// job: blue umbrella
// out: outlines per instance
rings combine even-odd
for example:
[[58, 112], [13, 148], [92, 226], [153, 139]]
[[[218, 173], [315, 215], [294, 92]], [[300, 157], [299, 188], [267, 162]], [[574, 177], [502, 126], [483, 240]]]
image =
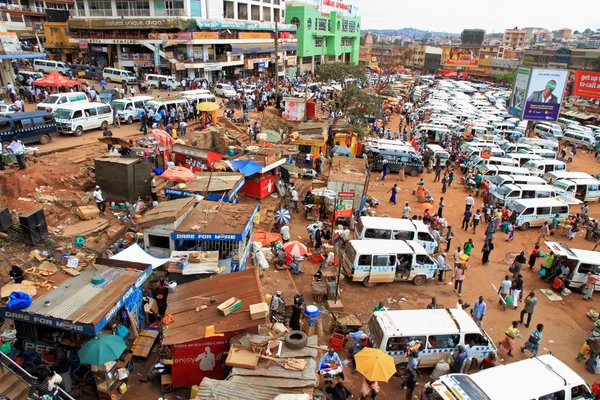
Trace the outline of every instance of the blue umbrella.
[[339, 146], [333, 146], [332, 151], [334, 153], [340, 153], [345, 155], [349, 155], [351, 150], [346, 147], [337, 145]]
[[289, 223], [291, 219], [291, 215], [288, 209], [281, 209], [276, 210], [274, 214], [274, 219], [276, 223], [280, 224], [284, 224], [284, 225]]
[[87, 342], [78, 352], [80, 362], [84, 364], [99, 365], [119, 359], [123, 352], [126, 350], [127, 346], [121, 337], [116, 335], [101, 334]]

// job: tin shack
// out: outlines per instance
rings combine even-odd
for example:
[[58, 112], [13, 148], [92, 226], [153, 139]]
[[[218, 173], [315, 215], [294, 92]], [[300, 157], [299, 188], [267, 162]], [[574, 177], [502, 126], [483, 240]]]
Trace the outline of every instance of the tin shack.
[[370, 176], [367, 166], [367, 161], [361, 158], [352, 158], [337, 156], [332, 158], [332, 162], [327, 185], [327, 189], [334, 191], [339, 195], [339, 193], [347, 193], [352, 192], [354, 193], [352, 206], [354, 210], [359, 210], [361, 201], [366, 194]]
[[298, 151], [295, 161], [299, 167], [310, 168], [314, 168], [316, 159], [321, 154], [326, 155], [326, 146], [328, 135], [329, 122], [314, 122], [312, 123], [301, 123], [296, 130], [297, 134], [292, 133], [293, 140], [292, 142]]

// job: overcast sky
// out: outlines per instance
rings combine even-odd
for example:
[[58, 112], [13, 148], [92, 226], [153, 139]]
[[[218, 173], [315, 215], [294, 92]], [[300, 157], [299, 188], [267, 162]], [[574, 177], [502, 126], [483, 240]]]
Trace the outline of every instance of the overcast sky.
[[[600, 18], [598, 12], [598, 0], [573, 0], [569, 1], [549, 0], [542, 1], [518, 0], [477, 1], [473, 0], [343, 0], [343, 3], [358, 6], [358, 14], [362, 19], [361, 29], [397, 29], [405, 27], [411, 27], [424, 30], [460, 33], [465, 28], [478, 28], [485, 29], [487, 33], [500, 32], [510, 28], [531, 26], [554, 30], [561, 28], [569, 28], [582, 31], [588, 28], [595, 29], [600, 27]], [[312, 0], [305, 0], [306, 3], [313, 4]]]

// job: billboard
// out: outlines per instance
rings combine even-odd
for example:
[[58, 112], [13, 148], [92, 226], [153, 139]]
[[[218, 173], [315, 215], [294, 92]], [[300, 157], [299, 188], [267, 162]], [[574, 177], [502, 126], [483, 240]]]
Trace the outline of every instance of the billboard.
[[575, 72], [575, 76], [573, 86], [573, 95], [576, 96], [588, 98], [593, 98], [597, 99], [600, 98], [600, 72], [596, 72], [582, 71], [579, 70]]
[[477, 67], [479, 63], [479, 49], [471, 49], [459, 47], [444, 47], [442, 50], [442, 60], [441, 64], [443, 65], [462, 66]]
[[569, 72], [569, 70], [532, 69], [527, 90], [525, 105], [523, 115], [523, 120], [544, 121], [556, 121], [559, 115], [562, 100]]
[[518, 118], [522, 118], [525, 102], [525, 97], [527, 92], [527, 88], [529, 81], [531, 70], [528, 68], [517, 68], [516, 75], [513, 90], [510, 100], [509, 105], [509, 113], [514, 116]]
[[0, 32], [0, 54], [10, 55], [14, 55], [19, 54], [23, 52], [21, 46], [20, 40], [15, 32]]

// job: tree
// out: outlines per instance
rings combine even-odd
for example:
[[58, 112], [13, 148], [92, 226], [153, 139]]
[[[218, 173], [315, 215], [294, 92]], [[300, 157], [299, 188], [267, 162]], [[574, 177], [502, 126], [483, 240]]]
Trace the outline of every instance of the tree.
[[391, 86], [393, 82], [392, 77], [396, 74], [398, 70], [403, 70], [413, 57], [413, 49], [409, 47], [395, 47], [393, 50], [393, 57], [389, 57], [379, 62], [380, 73], [378, 82], [375, 85], [375, 90], [377, 94], [380, 94]]
[[593, 60], [593, 70], [597, 72], [600, 72], [600, 57], [597, 57], [597, 58]]
[[362, 90], [354, 83], [347, 85], [347, 86], [342, 93], [341, 100], [341, 107], [343, 112], [352, 118], [363, 118], [368, 115], [372, 115], [377, 116], [382, 107], [383, 101], [380, 97], [368, 94]]
[[593, 31], [589, 28], [588, 28], [584, 30], [583, 33], [585, 35], [590, 35], [592, 32]]
[[578, 35], [582, 34], [579, 32], [581, 31], [576, 30], [573, 32], [573, 34]]
[[500, 73], [495, 75], [495, 79], [498, 81], [512, 86], [514, 84], [515, 76], [515, 71], [510, 71], [512, 72], [508, 72]]
[[361, 82], [366, 80], [366, 71], [365, 67], [359, 65], [340, 62], [333, 63], [322, 64], [317, 67], [316, 73], [319, 77], [321, 81], [336, 81], [344, 88], [346, 79], [351, 78]]
[[535, 59], [533, 56], [525, 56], [523, 60], [523, 63], [527, 65], [528, 64], [533, 63]]

